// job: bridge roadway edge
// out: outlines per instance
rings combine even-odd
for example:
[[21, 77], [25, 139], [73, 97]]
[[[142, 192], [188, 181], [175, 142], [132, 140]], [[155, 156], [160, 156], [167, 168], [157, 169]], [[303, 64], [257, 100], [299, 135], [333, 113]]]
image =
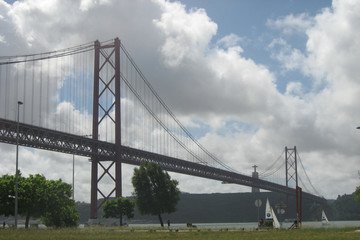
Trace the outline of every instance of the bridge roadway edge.
[[[120, 152], [121, 162], [132, 165], [139, 165], [144, 162], [153, 162], [159, 164], [164, 170], [215, 180], [252, 187], [257, 187], [261, 189], [292, 195], [296, 194], [295, 189], [278, 184], [237, 173], [228, 171], [213, 167], [162, 155], [132, 148], [130, 147], [122, 146]], [[88, 138], [76, 135], [34, 126], [27, 124], [19, 123], [19, 144], [23, 146], [36, 148], [53, 151], [90, 157], [95, 154], [98, 159], [104, 159], [101, 161], [114, 161], [116, 150], [115, 144]], [[0, 142], [11, 144], [16, 144], [17, 122], [0, 118]], [[303, 197], [320, 203], [326, 200], [323, 198], [303, 191]], [[93, 151], [94, 148], [98, 151]]]

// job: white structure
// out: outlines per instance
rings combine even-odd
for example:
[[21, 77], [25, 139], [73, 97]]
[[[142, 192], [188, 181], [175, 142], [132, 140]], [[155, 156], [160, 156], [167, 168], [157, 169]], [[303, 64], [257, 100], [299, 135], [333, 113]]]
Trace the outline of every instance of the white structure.
[[323, 209], [322, 211], [322, 220], [321, 220], [323, 225], [329, 225], [330, 223]]
[[265, 215], [265, 220], [268, 221], [272, 221], [273, 224], [273, 228], [279, 229], [280, 227], [280, 222], [279, 222], [273, 209], [270, 204], [268, 198], [266, 202]]

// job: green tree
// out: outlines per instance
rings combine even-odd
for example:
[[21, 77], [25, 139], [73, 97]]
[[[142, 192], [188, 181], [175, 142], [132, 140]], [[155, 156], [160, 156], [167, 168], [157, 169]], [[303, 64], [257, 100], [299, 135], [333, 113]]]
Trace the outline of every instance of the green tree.
[[360, 186], [358, 187], [357, 188], [355, 192], [355, 199], [360, 202]]
[[[14, 215], [14, 208], [15, 188], [15, 177], [12, 175], [3, 175], [0, 179], [0, 215], [6, 215], [4, 216]], [[19, 179], [22, 179], [21, 174], [19, 174]]]
[[[44, 188], [46, 185], [46, 179], [41, 175], [31, 175], [27, 178], [22, 177], [20, 172], [19, 174], [18, 181], [18, 211], [19, 215], [25, 216], [25, 228], [28, 228], [29, 224], [30, 217], [40, 217], [44, 210], [45, 197], [44, 194]], [[0, 213], [4, 214], [5, 216], [14, 215], [15, 184], [15, 176], [11, 175], [3, 175], [0, 179]]]
[[[28, 228], [30, 218], [35, 217], [37, 218], [42, 217], [46, 226], [67, 227], [76, 225], [79, 217], [76, 211], [74, 201], [70, 199], [71, 195], [71, 186], [59, 180], [46, 180], [46, 178], [40, 174], [32, 175], [26, 178], [22, 177], [19, 173], [18, 184], [18, 214], [25, 217], [25, 227]], [[3, 175], [0, 179], [0, 215], [6, 215], [4, 216], [14, 215], [15, 183], [15, 176], [9, 175]]]
[[59, 180], [48, 180], [47, 185], [45, 189], [46, 191], [45, 196], [46, 194], [47, 200], [45, 206], [46, 211], [42, 216], [42, 220], [46, 226], [55, 227], [72, 227], [76, 226], [79, 219], [79, 215], [76, 209], [74, 200], [71, 199], [71, 195], [72, 191], [71, 189], [71, 185], [63, 182], [60, 178]]
[[159, 165], [152, 163], [144, 163], [138, 168], [134, 168], [134, 174], [132, 178], [132, 183], [134, 187], [134, 193], [136, 201], [136, 204], [141, 214], [146, 214], [157, 215], [159, 219], [161, 225], [163, 228], [163, 222], [161, 214], [166, 213], [170, 213], [176, 211], [176, 206], [179, 199], [180, 190], [177, 188], [178, 182], [175, 180], [171, 180], [169, 174], [161, 169]]
[[119, 218], [120, 222], [120, 226], [124, 225], [123, 224], [122, 217], [125, 216], [129, 219], [133, 217], [134, 216], [133, 211], [134, 213], [134, 203], [128, 199], [126, 198], [120, 197], [115, 199], [109, 200], [107, 200], [104, 205], [104, 217], [107, 218]]
[[47, 200], [46, 191], [46, 186], [47, 180], [43, 175], [38, 174], [34, 175], [31, 175], [27, 178], [20, 178], [19, 185], [19, 213], [25, 217], [25, 227], [28, 228], [29, 224], [30, 217], [34, 217], [37, 218], [41, 217], [45, 210], [44, 206], [45, 206]]

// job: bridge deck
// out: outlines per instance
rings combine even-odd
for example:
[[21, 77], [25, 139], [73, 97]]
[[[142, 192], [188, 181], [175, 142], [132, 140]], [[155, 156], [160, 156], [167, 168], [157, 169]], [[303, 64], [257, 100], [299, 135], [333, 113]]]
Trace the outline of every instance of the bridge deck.
[[[295, 195], [295, 189], [260, 179], [253, 178], [249, 176], [220, 169], [167, 156], [140, 150], [124, 146], [122, 146], [120, 151], [121, 155], [120, 159], [115, 159], [115, 155], [116, 149], [115, 144], [57, 131], [42, 128], [26, 124], [19, 123], [19, 144], [24, 146], [43, 149], [53, 151], [90, 157], [95, 157], [100, 161], [118, 161], [133, 165], [139, 165], [144, 162], [153, 162], [159, 164], [164, 170], [200, 177], [227, 182], [251, 187], [255, 187], [271, 191], [278, 192], [290, 195]], [[6, 120], [0, 118], [0, 142], [12, 144], [16, 144], [17, 140], [16, 134], [17, 130], [17, 122]], [[323, 202], [323, 198], [304, 192], [303, 197], [312, 199], [319, 202]]]

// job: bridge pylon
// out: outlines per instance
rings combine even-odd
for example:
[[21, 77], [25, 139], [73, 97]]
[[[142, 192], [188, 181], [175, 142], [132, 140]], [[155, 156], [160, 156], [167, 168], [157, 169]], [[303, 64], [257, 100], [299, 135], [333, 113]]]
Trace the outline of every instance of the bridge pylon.
[[[97, 211], [108, 198], [115, 192], [115, 196], [119, 198], [122, 194], [121, 167], [120, 157], [121, 139], [121, 113], [120, 90], [120, 41], [117, 37], [113, 42], [101, 45], [99, 41], [95, 41], [94, 46], [94, 78], [93, 101], [93, 113], [92, 136], [93, 140], [100, 140], [99, 130], [104, 127], [106, 121], [111, 123], [114, 131], [115, 131], [115, 139], [110, 139], [110, 141], [114, 141], [116, 150], [115, 155], [115, 159], [99, 159], [94, 153], [91, 159], [91, 202], [90, 219], [97, 219]], [[115, 186], [107, 195], [99, 188], [99, 183], [105, 175], [109, 176], [115, 182]], [[98, 204], [98, 195], [99, 193], [104, 200]], [[102, 161], [110, 161], [110, 165], [106, 166]], [[115, 170], [115, 177], [111, 171], [110, 171], [114, 166]], [[93, 152], [96, 153], [99, 149], [93, 148]], [[99, 169], [102, 173], [99, 178]]]
[[285, 159], [286, 183], [286, 187], [289, 187], [289, 183], [295, 183], [296, 212], [296, 227], [300, 227], [301, 226], [302, 216], [302, 188], [298, 186], [298, 181], [297, 160], [297, 149], [295, 145], [293, 148], [291, 148], [285, 147]]
[[297, 150], [295, 145], [293, 148], [291, 148], [285, 147], [285, 168], [286, 174], [285, 172], [286, 180], [286, 186], [289, 187], [289, 183], [293, 182], [294, 184], [295, 182], [295, 186], [298, 186], [297, 164]]

